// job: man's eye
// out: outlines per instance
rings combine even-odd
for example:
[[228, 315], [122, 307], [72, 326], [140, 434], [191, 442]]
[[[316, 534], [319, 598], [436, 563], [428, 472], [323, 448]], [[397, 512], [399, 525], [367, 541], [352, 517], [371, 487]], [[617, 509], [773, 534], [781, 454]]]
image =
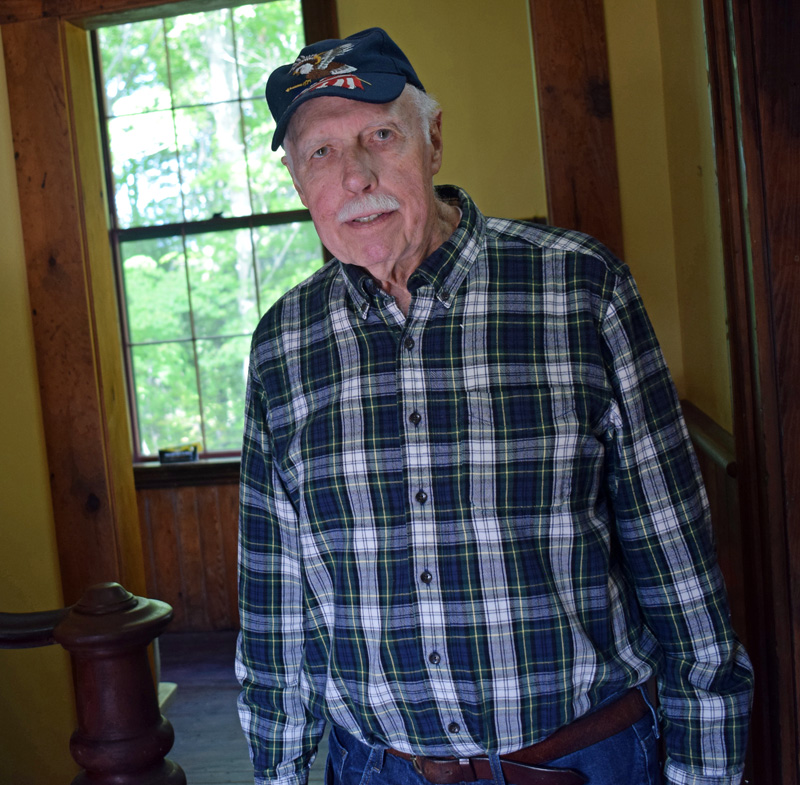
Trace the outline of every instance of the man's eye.
[[390, 138], [393, 132], [389, 129], [380, 129], [376, 131], [376, 137], [380, 140], [386, 140]]
[[322, 158], [327, 155], [329, 151], [328, 147], [323, 146], [312, 153], [312, 158]]

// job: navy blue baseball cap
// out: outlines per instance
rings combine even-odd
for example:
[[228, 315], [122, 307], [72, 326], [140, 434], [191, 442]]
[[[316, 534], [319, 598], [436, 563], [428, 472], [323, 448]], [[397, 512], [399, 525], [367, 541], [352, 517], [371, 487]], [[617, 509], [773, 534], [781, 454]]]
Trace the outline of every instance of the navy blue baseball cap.
[[388, 103], [398, 98], [407, 83], [425, 91], [423, 86], [405, 55], [382, 28], [370, 28], [343, 39], [328, 39], [306, 46], [292, 64], [280, 66], [269, 77], [266, 88], [266, 99], [277, 125], [272, 142], [272, 149], [276, 151], [282, 143], [291, 117], [298, 107], [312, 98], [328, 95], [371, 103]]

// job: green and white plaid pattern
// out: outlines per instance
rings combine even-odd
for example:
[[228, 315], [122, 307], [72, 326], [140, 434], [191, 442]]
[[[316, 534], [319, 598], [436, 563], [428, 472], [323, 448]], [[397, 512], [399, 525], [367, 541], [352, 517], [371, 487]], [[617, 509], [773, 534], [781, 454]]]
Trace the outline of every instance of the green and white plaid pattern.
[[668, 754], [667, 780], [684, 785], [738, 782], [741, 772], [752, 686], [750, 662], [729, 626], [723, 583], [715, 560], [705, 495], [668, 371], [628, 269], [598, 243], [575, 232], [483, 217], [464, 191], [445, 187], [438, 194], [461, 207], [462, 219], [454, 235], [411, 275], [412, 304], [407, 318], [361, 269], [333, 261], [282, 298], [265, 316], [254, 335], [242, 459], [240, 555], [240, 716], [251, 747], [257, 783], [302, 783], [327, 720], [366, 742], [424, 755], [462, 757], [515, 750], [536, 742], [604, 700], [658, 674]]

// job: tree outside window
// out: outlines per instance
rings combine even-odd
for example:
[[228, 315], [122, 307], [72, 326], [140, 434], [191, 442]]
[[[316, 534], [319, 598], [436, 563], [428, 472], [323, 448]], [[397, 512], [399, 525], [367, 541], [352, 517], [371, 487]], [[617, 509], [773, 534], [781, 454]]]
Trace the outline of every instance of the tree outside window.
[[272, 0], [272, 2], [103, 28], [97, 32], [110, 185], [113, 241], [117, 252], [124, 311], [123, 330], [134, 424], [136, 458], [146, 458], [167, 447], [198, 442], [207, 456], [238, 452], [241, 443], [245, 381], [250, 337], [260, 316], [283, 293], [322, 265], [322, 249], [309, 217], [295, 194], [290, 177], [270, 147], [274, 124], [263, 95], [266, 77], [278, 65], [291, 61], [304, 44], [301, 0]]

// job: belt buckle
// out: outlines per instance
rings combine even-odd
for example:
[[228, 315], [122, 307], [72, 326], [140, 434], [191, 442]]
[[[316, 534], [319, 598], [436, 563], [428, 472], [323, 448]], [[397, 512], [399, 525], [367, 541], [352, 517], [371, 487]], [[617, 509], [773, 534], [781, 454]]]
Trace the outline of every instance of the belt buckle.
[[451, 766], [456, 765], [463, 767], [465, 763], [470, 766], [472, 762], [470, 758], [430, 758], [426, 755], [411, 755], [411, 763], [418, 774], [429, 782], [435, 782], [428, 777], [425, 765], [426, 763], [437, 764], [446, 764]]

